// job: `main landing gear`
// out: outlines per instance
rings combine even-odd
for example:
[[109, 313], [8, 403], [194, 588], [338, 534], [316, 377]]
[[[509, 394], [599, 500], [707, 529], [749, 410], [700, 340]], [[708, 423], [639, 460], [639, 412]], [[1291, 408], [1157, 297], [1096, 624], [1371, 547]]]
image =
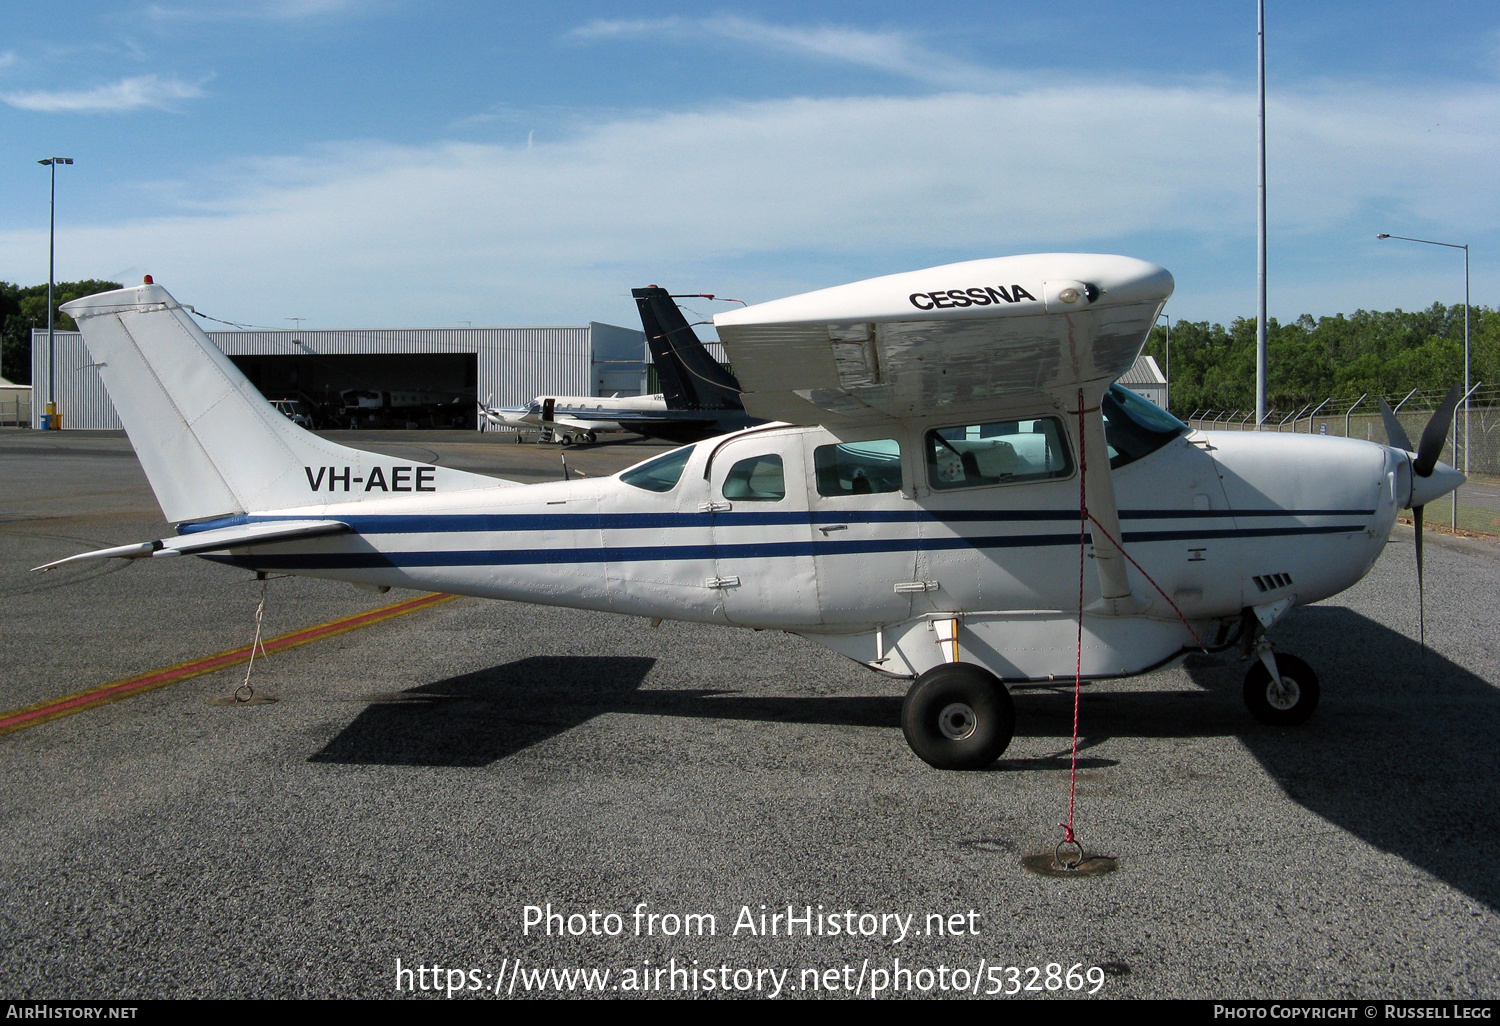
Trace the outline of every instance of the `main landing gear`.
[[[917, 676], [907, 694], [902, 707], [902, 729], [909, 746], [922, 760], [939, 769], [969, 770], [987, 768], [1007, 749], [1015, 729], [1015, 708], [1006, 686], [986, 669], [970, 663], [950, 663], [934, 667]], [[1309, 665], [1295, 656], [1273, 654], [1263, 635], [1249, 650], [1254, 661], [1244, 681], [1244, 700], [1253, 718], [1271, 726], [1296, 726], [1306, 721], [1316, 710], [1320, 696], [1319, 680]]]
[[933, 667], [918, 676], [907, 693], [902, 710], [902, 730], [913, 752], [932, 766], [942, 769], [981, 769], [993, 763], [1006, 749], [1014, 733], [1015, 711], [1009, 692], [998, 678], [984, 668], [968, 663], [952, 663]]

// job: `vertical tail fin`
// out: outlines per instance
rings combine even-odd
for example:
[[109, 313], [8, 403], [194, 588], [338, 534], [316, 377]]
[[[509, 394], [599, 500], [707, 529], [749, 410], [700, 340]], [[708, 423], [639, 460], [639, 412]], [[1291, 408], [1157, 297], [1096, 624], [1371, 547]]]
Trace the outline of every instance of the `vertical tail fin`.
[[638, 306], [643, 326], [661, 381], [668, 409], [707, 410], [742, 410], [738, 380], [715, 360], [698, 338], [667, 291], [656, 286], [631, 289]]
[[448, 491], [505, 484], [499, 480], [439, 467], [429, 467], [337, 445], [300, 428], [273, 408], [163, 287], [150, 284], [83, 297], [63, 307], [76, 321], [167, 520], [181, 522], [231, 514], [337, 503], [387, 496], [393, 491]]

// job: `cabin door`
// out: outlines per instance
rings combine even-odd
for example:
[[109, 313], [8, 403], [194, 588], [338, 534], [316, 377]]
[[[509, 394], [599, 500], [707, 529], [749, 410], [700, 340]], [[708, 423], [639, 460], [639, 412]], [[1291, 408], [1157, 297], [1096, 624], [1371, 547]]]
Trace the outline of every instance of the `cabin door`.
[[746, 626], [793, 626], [818, 624], [819, 611], [806, 492], [802, 436], [794, 433], [765, 433], [723, 443], [714, 453], [709, 469], [710, 499], [699, 508], [711, 515], [716, 575], [706, 583], [721, 595], [724, 614], [729, 622]]

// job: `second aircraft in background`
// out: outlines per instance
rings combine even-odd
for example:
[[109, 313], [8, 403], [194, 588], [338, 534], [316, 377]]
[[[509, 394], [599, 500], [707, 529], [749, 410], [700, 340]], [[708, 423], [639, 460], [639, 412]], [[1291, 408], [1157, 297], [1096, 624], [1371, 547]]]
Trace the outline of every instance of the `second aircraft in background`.
[[493, 427], [511, 427], [518, 431], [539, 430], [543, 441], [594, 442], [601, 433], [628, 432], [672, 442], [687, 443], [763, 422], [744, 413], [738, 380], [710, 354], [667, 291], [654, 285], [632, 290], [663, 390], [656, 395], [599, 397], [587, 396], [539, 396], [524, 407], [496, 408], [481, 402], [479, 409], [482, 424]]

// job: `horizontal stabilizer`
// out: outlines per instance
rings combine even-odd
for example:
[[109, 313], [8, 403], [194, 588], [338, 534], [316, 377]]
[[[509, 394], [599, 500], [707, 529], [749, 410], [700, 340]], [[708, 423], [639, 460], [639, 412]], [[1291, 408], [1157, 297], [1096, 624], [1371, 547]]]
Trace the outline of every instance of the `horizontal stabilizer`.
[[250, 523], [192, 533], [172, 538], [117, 546], [75, 555], [37, 567], [32, 571], [48, 571], [64, 564], [111, 558], [135, 559], [148, 557], [185, 555], [247, 547], [276, 542], [349, 532], [353, 529], [346, 523], [329, 520], [309, 520]]

